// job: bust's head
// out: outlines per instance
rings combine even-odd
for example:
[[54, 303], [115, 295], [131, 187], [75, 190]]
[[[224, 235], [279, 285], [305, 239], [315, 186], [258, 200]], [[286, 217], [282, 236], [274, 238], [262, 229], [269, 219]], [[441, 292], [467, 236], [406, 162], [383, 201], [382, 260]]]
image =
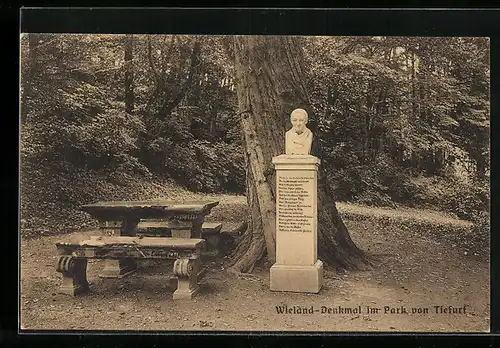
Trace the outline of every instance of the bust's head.
[[296, 133], [301, 134], [306, 129], [306, 125], [308, 121], [308, 115], [306, 111], [303, 109], [300, 108], [293, 110], [290, 116], [290, 120], [292, 124], [293, 128]]

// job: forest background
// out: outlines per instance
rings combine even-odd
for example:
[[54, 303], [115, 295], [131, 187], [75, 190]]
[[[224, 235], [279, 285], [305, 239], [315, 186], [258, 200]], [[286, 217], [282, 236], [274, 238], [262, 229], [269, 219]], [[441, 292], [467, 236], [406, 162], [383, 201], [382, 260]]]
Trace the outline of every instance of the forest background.
[[[180, 185], [189, 190], [214, 194], [244, 194], [246, 181], [240, 122], [234, 79], [232, 36], [131, 35], [23, 34], [21, 41], [21, 113], [20, 117], [21, 229], [23, 236], [69, 232], [95, 223], [79, 209], [79, 205], [99, 200], [136, 199], [156, 186]], [[490, 161], [489, 42], [488, 38], [430, 37], [301, 37], [311, 109], [309, 126], [321, 144], [324, 155], [322, 159], [335, 200], [373, 206], [426, 208], [439, 210], [473, 222], [478, 236], [489, 239]]]

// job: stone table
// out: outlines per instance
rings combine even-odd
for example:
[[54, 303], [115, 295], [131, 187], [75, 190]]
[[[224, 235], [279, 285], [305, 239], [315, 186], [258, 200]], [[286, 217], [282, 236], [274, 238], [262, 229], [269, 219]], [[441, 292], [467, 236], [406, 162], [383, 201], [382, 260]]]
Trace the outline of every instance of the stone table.
[[[210, 214], [212, 208], [218, 205], [219, 201], [211, 201], [207, 202], [193, 201], [187, 202], [163, 201], [159, 200], [157, 201], [113, 201], [99, 202], [82, 206], [81, 209], [86, 212], [99, 221], [99, 227], [103, 235], [114, 236], [132, 236], [136, 235], [136, 228], [141, 219], [160, 219], [169, 221], [172, 232], [172, 237], [185, 238], [201, 238], [202, 226], [205, 216]], [[112, 278], [121, 278], [135, 271], [137, 267], [136, 261], [129, 259], [121, 259], [119, 260], [107, 260], [104, 268], [100, 275], [101, 277]]]

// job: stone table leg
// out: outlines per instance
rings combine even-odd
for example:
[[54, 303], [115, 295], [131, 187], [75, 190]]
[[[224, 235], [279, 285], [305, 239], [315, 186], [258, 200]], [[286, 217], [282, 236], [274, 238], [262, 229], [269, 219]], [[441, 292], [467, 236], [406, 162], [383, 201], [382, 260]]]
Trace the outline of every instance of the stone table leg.
[[192, 221], [192, 238], [202, 238], [202, 226], [204, 222], [204, 216], [200, 216], [193, 220]]
[[[104, 269], [100, 272], [99, 277], [104, 278], [122, 278], [136, 271], [137, 267], [136, 260], [124, 258], [125, 259], [113, 260], [105, 260], [105, 264]], [[108, 236], [135, 235], [135, 230], [138, 221], [106, 221], [99, 224], [103, 235]]]
[[57, 271], [62, 273], [62, 284], [60, 288], [60, 293], [68, 294], [74, 296], [83, 293], [87, 292], [89, 289], [89, 285], [86, 278], [87, 259], [83, 258], [78, 258], [67, 255], [64, 255], [59, 258], [57, 266]]
[[177, 215], [172, 218], [171, 219], [169, 224], [171, 227], [172, 238], [201, 238], [202, 231], [202, 227], [204, 220], [204, 216], [201, 216], [193, 214], [188, 214], [184, 215]]
[[177, 288], [173, 295], [173, 300], [182, 299], [191, 299], [196, 296], [199, 291], [198, 278], [198, 273], [200, 266], [199, 259], [177, 259], [174, 263], [174, 267], [173, 272], [176, 277], [177, 275], [178, 283]]
[[171, 234], [172, 238], [192, 238], [192, 225], [191, 221], [177, 220], [171, 220], [170, 223]]

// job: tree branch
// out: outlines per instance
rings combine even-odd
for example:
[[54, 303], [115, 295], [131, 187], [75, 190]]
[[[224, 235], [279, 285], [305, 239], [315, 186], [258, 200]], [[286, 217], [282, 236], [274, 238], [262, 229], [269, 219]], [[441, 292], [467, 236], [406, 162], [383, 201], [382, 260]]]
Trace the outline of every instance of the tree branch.
[[148, 52], [148, 59], [150, 67], [153, 73], [154, 78], [157, 85], [159, 87], [161, 86], [160, 79], [159, 75], [154, 64], [152, 56], [152, 49], [151, 36], [148, 36], [148, 46], [147, 44]]
[[180, 103], [186, 94], [187, 90], [191, 86], [195, 71], [201, 62], [200, 60], [201, 46], [199, 40], [195, 40], [192, 50], [190, 61], [190, 66], [187, 79], [185, 81], [179, 93], [170, 101], [166, 99], [161, 109], [161, 114], [165, 117]]

